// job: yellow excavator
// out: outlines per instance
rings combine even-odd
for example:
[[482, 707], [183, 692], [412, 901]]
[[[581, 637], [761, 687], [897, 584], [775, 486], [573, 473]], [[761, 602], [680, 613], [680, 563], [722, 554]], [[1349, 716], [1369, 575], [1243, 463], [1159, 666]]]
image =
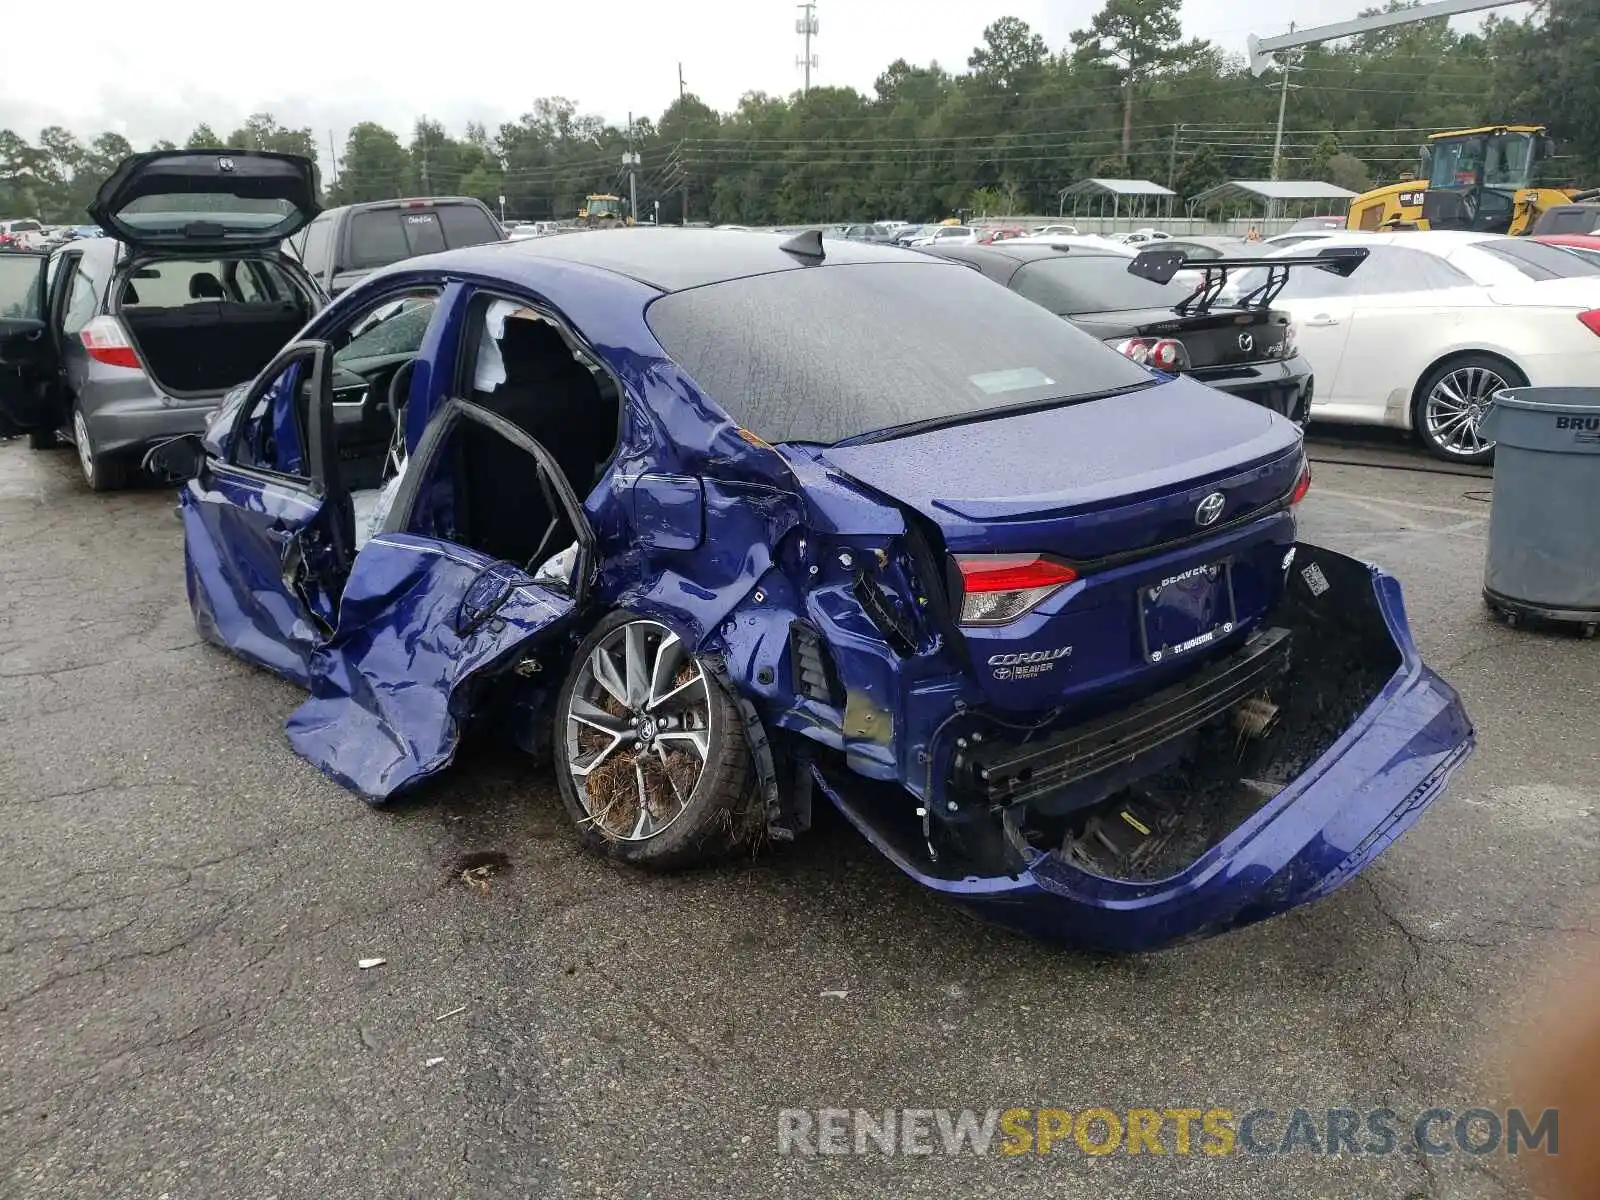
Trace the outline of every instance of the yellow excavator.
[[632, 218], [624, 216], [624, 203], [619, 197], [608, 194], [589, 194], [578, 214], [578, 222], [585, 228], [608, 228], [634, 224]]
[[1469, 230], [1516, 235], [1529, 234], [1540, 216], [1554, 207], [1594, 199], [1600, 192], [1546, 185], [1555, 148], [1543, 125], [1497, 125], [1434, 133], [1420, 151], [1418, 172], [1413, 178], [1365, 192], [1350, 202], [1346, 228], [1353, 230], [1434, 229]]

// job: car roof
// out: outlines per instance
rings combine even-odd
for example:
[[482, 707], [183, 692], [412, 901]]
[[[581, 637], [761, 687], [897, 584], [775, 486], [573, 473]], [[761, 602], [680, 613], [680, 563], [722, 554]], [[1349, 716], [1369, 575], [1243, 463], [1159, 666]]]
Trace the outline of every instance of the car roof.
[[1087, 258], [1116, 258], [1120, 260], [1128, 257], [1108, 248], [1093, 246], [1068, 245], [1064, 248], [1042, 242], [1031, 242], [1021, 239], [1007, 239], [1002, 241], [981, 245], [953, 247], [947, 252], [950, 256], [978, 262], [988, 259], [1003, 259], [1018, 263], [1026, 263], [1048, 258], [1082, 259]]
[[1533, 235], [1533, 240], [1548, 244], [1561, 245], [1600, 249], [1600, 234], [1592, 233], [1553, 233]]
[[[324, 209], [319, 215], [357, 210], [361, 211], [403, 207], [409, 205], [415, 205], [419, 207], [438, 207], [458, 205], [468, 205], [487, 209], [487, 205], [477, 198], [461, 196], [428, 196], [379, 200], [345, 205]], [[426, 202], [419, 205], [418, 201]]]
[[[1347, 231], [1328, 238], [1318, 238], [1316, 244], [1318, 249], [1358, 246], [1389, 245], [1408, 247], [1435, 255], [1446, 256], [1463, 247], [1503, 240], [1508, 235], [1469, 231], [1415, 231], [1359, 232]], [[1272, 254], [1292, 256], [1308, 253], [1301, 245], [1276, 248]]]
[[820, 263], [783, 251], [784, 236], [756, 231], [692, 229], [665, 227], [583, 231], [552, 238], [488, 244], [428, 256], [427, 262], [437, 270], [459, 269], [490, 275], [518, 272], [541, 261], [572, 263], [623, 276], [667, 293], [740, 278], [800, 269], [868, 263], [938, 263], [938, 259], [913, 251], [867, 242], [824, 239], [825, 255]]

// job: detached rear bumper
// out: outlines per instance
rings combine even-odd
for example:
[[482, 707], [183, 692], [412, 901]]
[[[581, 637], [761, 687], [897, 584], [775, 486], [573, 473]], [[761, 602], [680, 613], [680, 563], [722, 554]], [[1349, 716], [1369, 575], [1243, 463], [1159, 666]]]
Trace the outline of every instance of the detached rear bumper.
[[[1399, 665], [1375, 697], [1327, 748], [1286, 786], [1180, 872], [1165, 879], [1122, 879], [1094, 873], [1061, 854], [1029, 848], [1027, 864], [1014, 874], [943, 877], [880, 824], [879, 805], [842, 771], [817, 772], [819, 784], [852, 823], [882, 852], [921, 883], [1003, 925], [1052, 940], [1112, 951], [1143, 951], [1227, 932], [1326, 895], [1352, 878], [1416, 821], [1475, 747], [1472, 726], [1455, 691], [1421, 663], [1408, 631], [1398, 582], [1382, 571], [1312, 547], [1333, 586], [1327, 594], [1361, 613], [1352, 619], [1380, 623], [1398, 654]], [[1371, 593], [1364, 599], [1349, 592], [1364, 583]]]

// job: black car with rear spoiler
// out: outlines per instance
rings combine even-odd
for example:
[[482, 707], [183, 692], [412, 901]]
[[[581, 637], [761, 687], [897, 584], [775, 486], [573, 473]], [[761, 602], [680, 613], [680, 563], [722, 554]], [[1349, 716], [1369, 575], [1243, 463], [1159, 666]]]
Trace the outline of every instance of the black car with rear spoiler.
[[[965, 265], [1067, 319], [1139, 363], [1170, 374], [1182, 374], [1268, 408], [1303, 425], [1309, 415], [1314, 389], [1311, 366], [1296, 351], [1293, 327], [1287, 314], [1271, 307], [1293, 269], [1313, 268], [1348, 275], [1367, 257], [1364, 248], [1332, 248], [1314, 256], [1189, 259], [1180, 251], [1150, 248], [1131, 258], [1108, 247], [1012, 241], [982, 246], [959, 246], [925, 251]], [[1244, 270], [1253, 271], [1247, 291], [1228, 284]]]

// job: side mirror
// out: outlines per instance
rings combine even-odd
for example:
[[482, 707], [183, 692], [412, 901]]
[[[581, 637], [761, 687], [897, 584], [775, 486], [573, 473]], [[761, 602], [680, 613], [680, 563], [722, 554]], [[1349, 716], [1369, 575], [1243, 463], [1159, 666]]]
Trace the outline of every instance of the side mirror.
[[144, 470], [157, 477], [176, 483], [186, 482], [198, 476], [207, 456], [202, 438], [195, 434], [187, 434], [154, 446], [145, 456], [142, 463]]

